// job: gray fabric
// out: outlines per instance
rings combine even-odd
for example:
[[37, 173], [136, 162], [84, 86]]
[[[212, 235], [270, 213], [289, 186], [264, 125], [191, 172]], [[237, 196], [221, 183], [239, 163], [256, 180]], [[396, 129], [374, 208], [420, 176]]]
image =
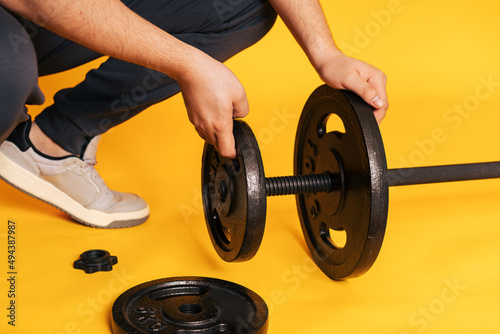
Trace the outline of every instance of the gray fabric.
[[28, 34], [19, 23], [10, 14], [0, 7], [0, 143], [2, 143], [15, 127], [20, 123], [28, 119], [26, 104], [42, 104], [44, 101], [44, 97], [38, 86], [38, 76], [35, 51]]
[[[73, 88], [60, 90], [54, 97], [54, 104], [43, 111], [36, 120], [42, 131], [62, 147], [75, 154], [82, 154], [92, 138], [129, 119], [150, 106], [178, 93], [180, 88], [175, 81], [163, 74], [132, 64], [111, 58], [95, 70], [90, 71], [83, 82]], [[217, 0], [213, 1], [199, 0], [184, 1], [176, 0], [122, 0], [128, 7], [151, 22], [183, 41], [197, 47], [220, 61], [224, 61], [261, 39], [271, 29], [277, 15], [266, 0]], [[40, 75], [48, 75], [69, 69], [100, 57], [100, 55], [50, 32], [22, 18], [15, 20], [3, 8], [0, 12], [0, 87], [7, 86], [16, 91], [28, 90], [23, 94], [7, 94], [0, 91], [0, 102], [2, 106], [0, 113], [0, 144], [17, 124], [27, 118], [25, 103], [41, 103], [43, 96], [36, 85], [37, 67]], [[8, 35], [14, 31], [25, 39], [28, 33], [32, 43], [21, 43], [14, 60], [3, 49], [12, 47]], [[22, 67], [27, 74], [17, 75]]]

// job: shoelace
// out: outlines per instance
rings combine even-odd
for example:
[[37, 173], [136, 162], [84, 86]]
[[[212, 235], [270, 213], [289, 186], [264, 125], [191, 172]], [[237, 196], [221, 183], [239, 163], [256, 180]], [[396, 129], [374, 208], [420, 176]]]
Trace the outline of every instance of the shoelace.
[[89, 174], [91, 178], [95, 180], [99, 185], [100, 188], [105, 190], [107, 194], [109, 193], [109, 189], [108, 187], [102, 178], [97, 171], [94, 166], [98, 163], [95, 157], [93, 158], [84, 158], [83, 161], [85, 163], [81, 165], [81, 167], [85, 172]]

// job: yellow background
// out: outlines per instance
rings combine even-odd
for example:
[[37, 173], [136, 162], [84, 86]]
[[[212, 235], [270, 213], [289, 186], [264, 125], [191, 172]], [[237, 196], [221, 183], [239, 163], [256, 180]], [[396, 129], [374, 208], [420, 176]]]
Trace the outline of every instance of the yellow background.
[[[211, 247], [202, 212], [200, 190], [202, 142], [187, 119], [180, 95], [151, 108], [105, 135], [99, 149], [97, 168], [111, 188], [138, 193], [147, 200], [151, 208], [151, 218], [144, 225], [130, 229], [114, 230], [93, 229], [74, 223], [62, 213], [0, 182], [0, 269], [0, 333], [109, 333], [111, 304], [123, 291], [142, 282], [165, 277], [190, 275], [215, 277], [235, 282], [252, 289], [266, 300], [270, 311], [270, 333], [394, 333], [399, 334], [430, 333], [499, 333], [500, 221], [500, 180], [490, 180], [394, 188], [390, 190], [388, 227], [381, 253], [372, 269], [362, 277], [343, 282], [332, 281], [311, 264], [301, 231], [293, 197], [268, 198], [267, 226], [262, 246], [254, 259], [244, 263], [224, 263]], [[381, 127], [389, 168], [408, 164], [426, 165], [499, 160], [500, 52], [499, 4], [495, 1], [376, 0], [372, 1], [322, 1], [337, 42], [347, 52], [384, 70], [389, 79], [390, 110]], [[246, 119], [253, 129], [260, 144], [267, 177], [292, 174], [293, 144], [299, 115], [308, 96], [321, 82], [282, 23], [278, 21], [273, 30], [259, 43], [227, 62], [246, 87], [252, 111]], [[18, 286], [16, 327], [7, 326], [7, 253], [5, 244], [8, 218], [16, 221]], [[88, 275], [71, 267], [82, 251], [101, 247], [117, 257], [119, 262], [111, 272]], [[88, 66], [39, 80], [49, 102], [58, 89], [74, 85], [82, 79], [86, 71], [100, 62], [94, 62]], [[279, 128], [273, 127], [277, 114], [285, 115]], [[458, 104], [467, 112], [462, 116], [453, 111]], [[442, 132], [438, 140], [431, 135], [436, 130]], [[29, 109], [34, 116], [41, 108]], [[483, 83], [484, 79], [494, 83], [487, 87]]]

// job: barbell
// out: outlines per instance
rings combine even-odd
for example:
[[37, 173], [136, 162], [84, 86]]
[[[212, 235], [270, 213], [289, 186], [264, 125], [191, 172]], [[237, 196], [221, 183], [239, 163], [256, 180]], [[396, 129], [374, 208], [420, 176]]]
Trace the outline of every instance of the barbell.
[[[500, 177], [500, 162], [492, 162], [424, 167], [387, 169], [384, 146], [378, 125], [373, 114], [373, 109], [354, 93], [335, 89], [325, 85], [317, 88], [311, 95], [305, 105], [298, 124], [294, 150], [294, 176], [266, 178], [259, 148], [251, 128], [243, 120], [235, 120], [232, 125], [236, 144], [237, 157], [232, 159], [221, 156], [212, 145], [205, 143], [202, 160], [202, 197], [206, 223], [213, 246], [220, 257], [227, 262], [249, 260], [257, 253], [263, 237], [266, 217], [267, 196], [288, 195], [295, 194], [298, 213], [302, 229], [308, 248], [315, 263], [331, 279], [342, 280], [362, 275], [373, 265], [379, 253], [385, 233], [388, 209], [388, 186], [394, 186], [483, 179]], [[344, 128], [332, 130], [326, 127], [331, 116], [340, 117]], [[336, 231], [344, 231], [346, 240], [341, 244], [331, 236]]]

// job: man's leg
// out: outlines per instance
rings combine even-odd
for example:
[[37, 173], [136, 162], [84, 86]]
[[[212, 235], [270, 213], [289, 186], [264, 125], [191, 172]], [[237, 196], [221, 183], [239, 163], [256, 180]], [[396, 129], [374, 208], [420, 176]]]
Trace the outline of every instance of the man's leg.
[[93, 166], [95, 162], [95, 154], [98, 137], [93, 139], [88, 145], [82, 157], [70, 156], [55, 158], [42, 153], [33, 145], [30, 130], [33, 128], [29, 116], [26, 112], [26, 104], [43, 104], [44, 97], [37, 85], [38, 76], [37, 63], [37, 56], [31, 40], [33, 33], [22, 19], [11, 14], [0, 7], [0, 103], [1, 107], [0, 116], [0, 178], [31, 195], [61, 209], [77, 220], [90, 226], [112, 228], [134, 226], [148, 220], [149, 208], [144, 200], [133, 194], [121, 193], [110, 190], [100, 178]]

